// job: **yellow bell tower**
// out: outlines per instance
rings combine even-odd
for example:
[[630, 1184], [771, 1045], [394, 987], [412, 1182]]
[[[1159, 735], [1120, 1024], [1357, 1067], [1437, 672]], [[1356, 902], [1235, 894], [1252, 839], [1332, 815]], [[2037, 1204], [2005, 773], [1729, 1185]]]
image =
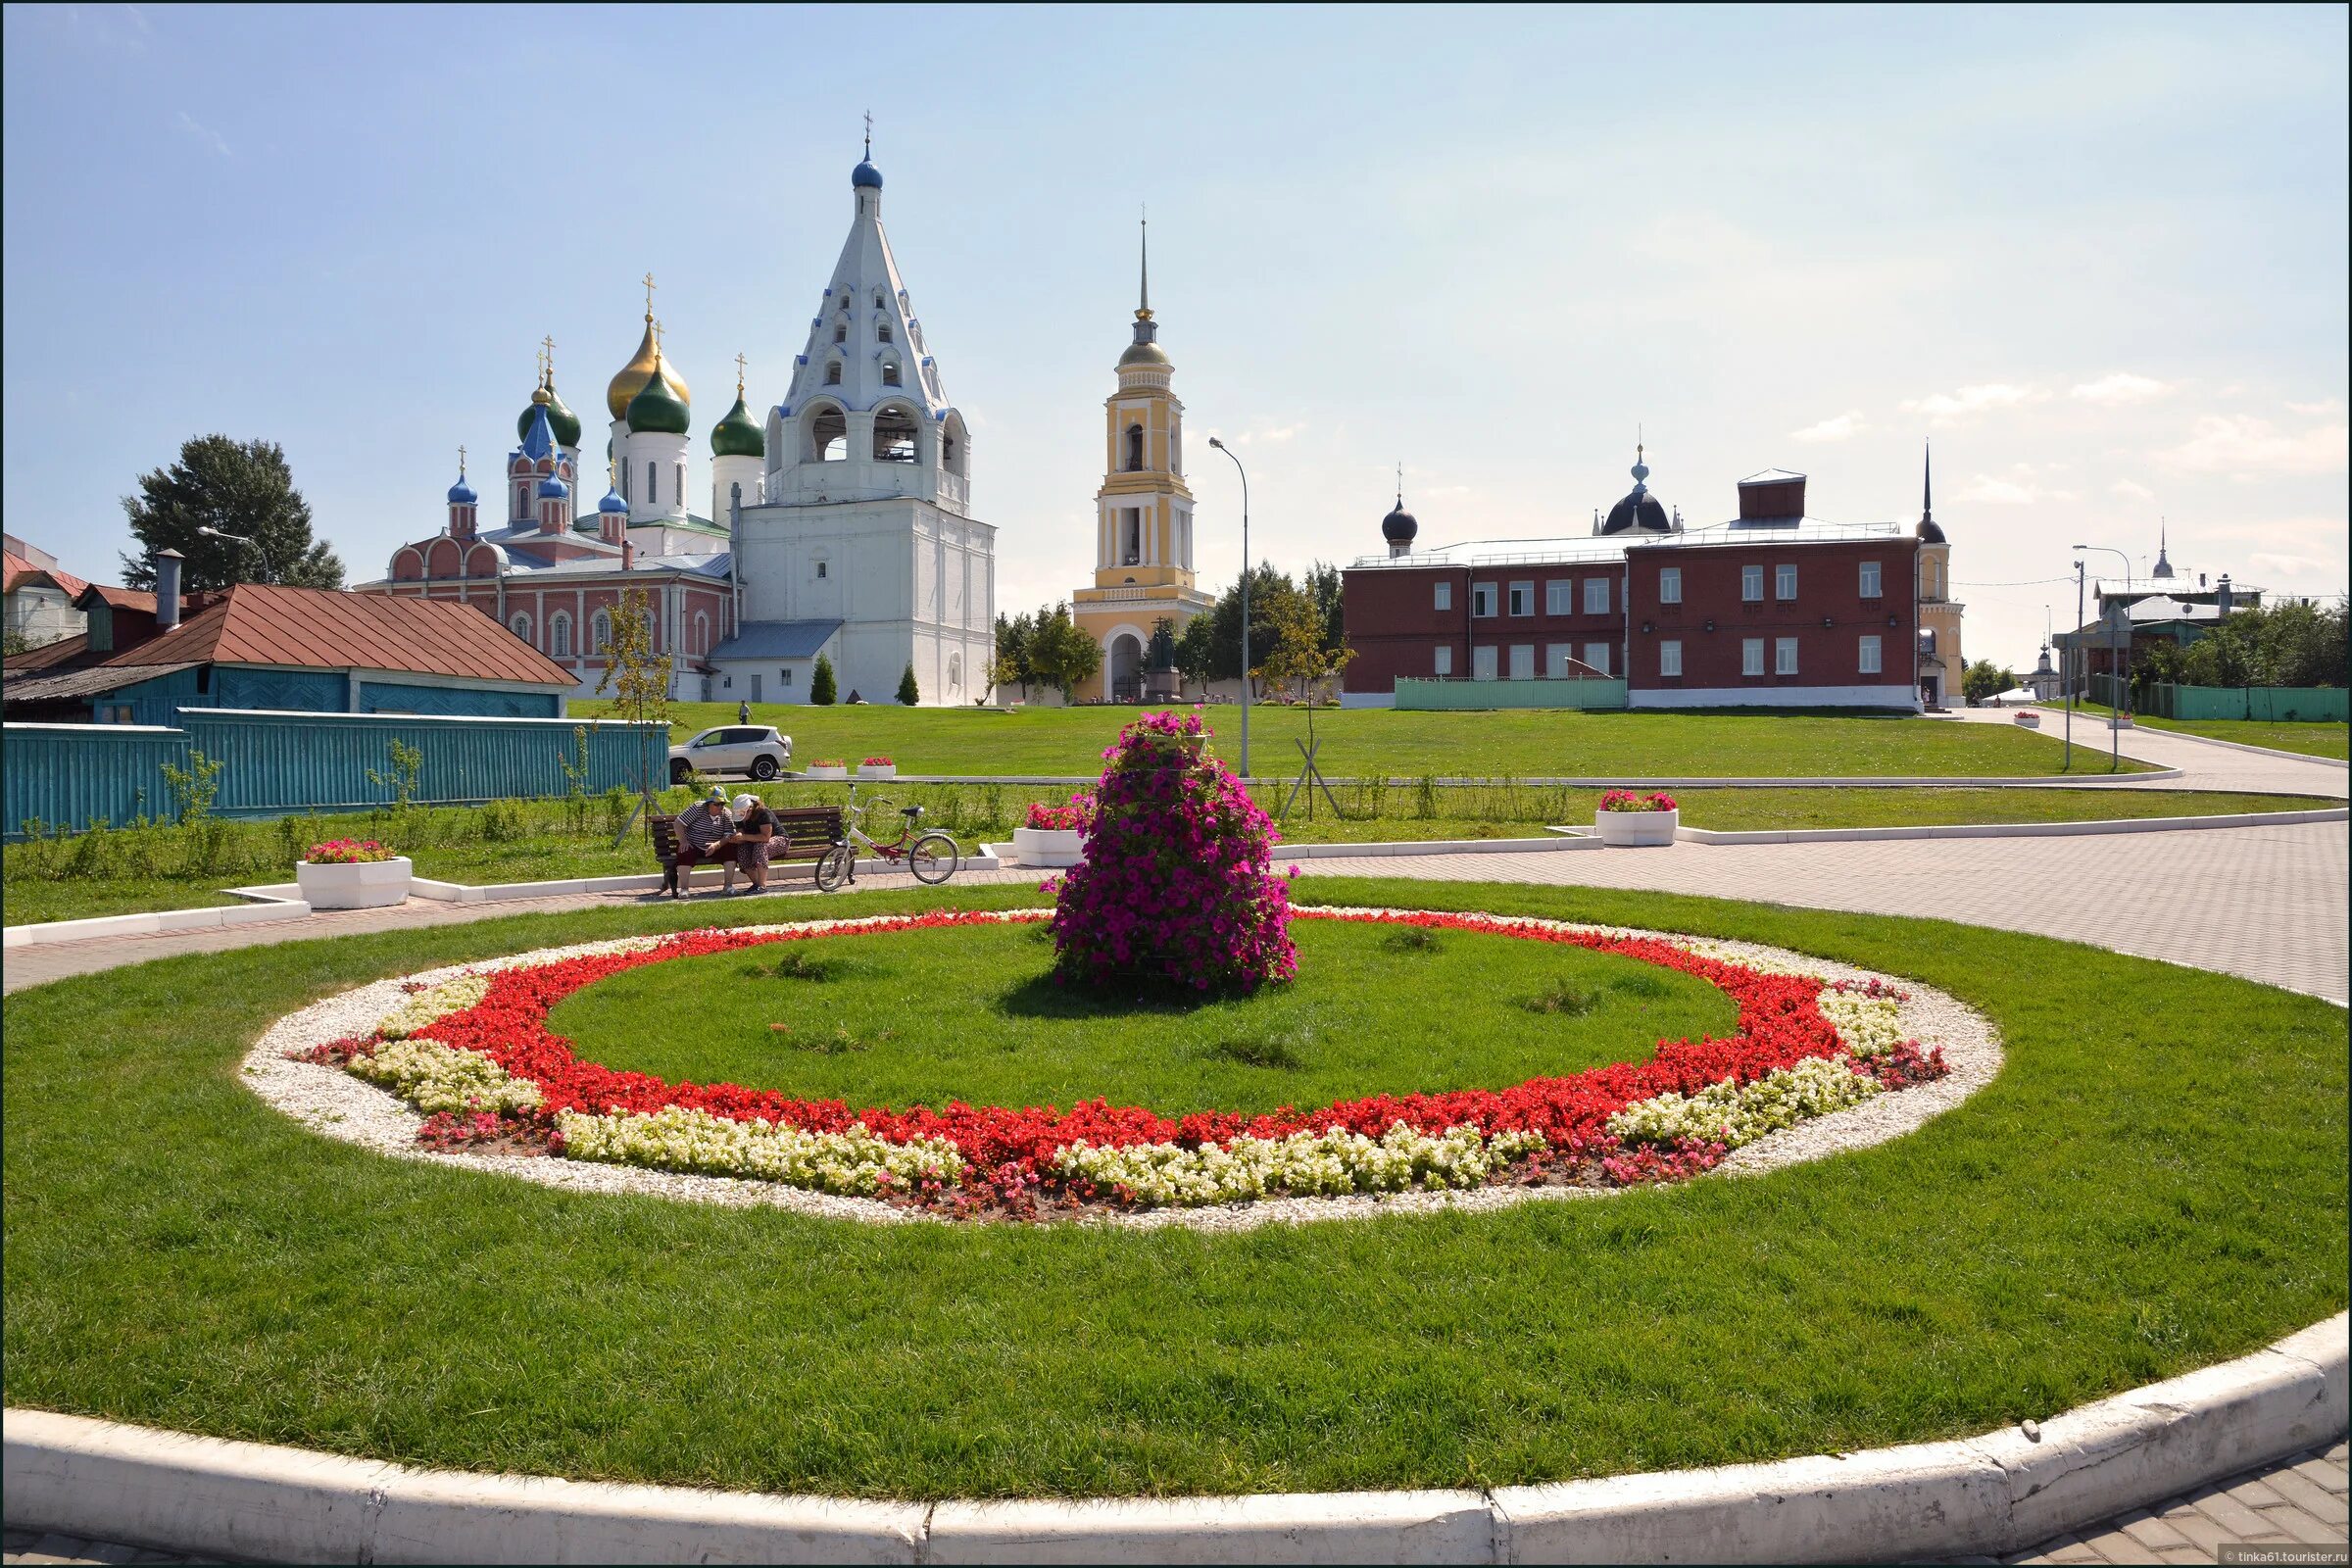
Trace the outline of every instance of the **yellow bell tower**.
[[1171, 389], [1172, 364], [1156, 341], [1157, 327], [1148, 301], [1148, 225], [1132, 342], [1117, 361], [1118, 389], [1105, 402], [1105, 477], [1097, 497], [1096, 563], [1092, 586], [1073, 593], [1072, 619], [1104, 650], [1101, 673], [1091, 685], [1073, 690], [1074, 699], [1106, 698], [1115, 701], [1171, 701], [1180, 695], [1172, 673], [1148, 669], [1150, 645], [1157, 622], [1166, 618], [1176, 632], [1214, 602], [1195, 586], [1194, 498], [1184, 482], [1182, 405]]

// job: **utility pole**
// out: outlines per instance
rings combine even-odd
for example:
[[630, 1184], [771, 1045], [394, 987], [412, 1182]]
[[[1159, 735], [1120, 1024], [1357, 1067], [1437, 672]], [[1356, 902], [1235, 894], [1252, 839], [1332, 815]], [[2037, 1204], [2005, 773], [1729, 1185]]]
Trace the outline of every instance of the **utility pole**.
[[2076, 661], [2082, 656], [2078, 646], [2082, 639], [2081, 629], [2083, 624], [2083, 564], [2079, 557], [2076, 564], [2078, 591], [2077, 631], [2070, 636], [2067, 662], [2067, 702], [2065, 767], [2071, 771], [2072, 728], [2076, 705]]
[[1250, 760], [1250, 600], [1249, 511], [1247, 471], [1240, 459], [1215, 436], [1210, 436], [1209, 445], [1233, 460], [1240, 474], [1243, 500], [1242, 516], [1242, 568], [1240, 580], [1241, 635], [1241, 761], [1240, 774], [1246, 790], [1251, 776]]

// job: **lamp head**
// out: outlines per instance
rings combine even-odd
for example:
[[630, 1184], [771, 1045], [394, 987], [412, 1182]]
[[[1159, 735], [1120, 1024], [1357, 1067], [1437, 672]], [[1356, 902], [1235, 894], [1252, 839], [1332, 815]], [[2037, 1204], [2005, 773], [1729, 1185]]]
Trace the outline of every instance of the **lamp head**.
[[1218, 437], [1212, 435], [1208, 439], [1209, 445], [1213, 448], [1220, 450], [1225, 450], [1224, 445]]

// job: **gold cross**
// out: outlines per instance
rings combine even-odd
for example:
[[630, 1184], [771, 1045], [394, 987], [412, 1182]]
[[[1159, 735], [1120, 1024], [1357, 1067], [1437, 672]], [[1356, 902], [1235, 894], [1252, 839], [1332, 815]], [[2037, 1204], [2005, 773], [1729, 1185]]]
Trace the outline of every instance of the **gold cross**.
[[747, 361], [745, 355], [739, 352], [735, 359], [738, 368], [738, 389], [739, 399], [743, 395]]
[[466, 448], [462, 444], [459, 449], [461, 461], [461, 479], [465, 476], [466, 461]]
[[870, 162], [872, 116], [870, 110], [864, 113], [864, 158]]
[[555, 344], [551, 334], [542, 338], [542, 372], [544, 381], [552, 387], [552, 363]]
[[652, 321], [653, 297], [656, 286], [654, 277], [650, 270], [642, 280], [646, 290], [646, 301], [647, 320]]

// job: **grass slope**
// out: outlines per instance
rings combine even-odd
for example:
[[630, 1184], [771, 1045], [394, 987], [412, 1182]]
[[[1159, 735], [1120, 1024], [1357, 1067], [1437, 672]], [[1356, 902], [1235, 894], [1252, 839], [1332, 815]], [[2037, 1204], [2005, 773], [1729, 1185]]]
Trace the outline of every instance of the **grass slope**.
[[586, 1058], [681, 1082], [726, 1081], [862, 1105], [1066, 1105], [1100, 1097], [1175, 1115], [1209, 1108], [1257, 1112], [1377, 1094], [1507, 1087], [1530, 1079], [1645, 1055], [1657, 1039], [1728, 1034], [1738, 1020], [1730, 1000], [1700, 979], [1624, 957], [1494, 936], [1416, 933], [1304, 920], [1293, 928], [1301, 957], [1298, 980], [1249, 996], [1201, 1000], [1109, 998], [1051, 981], [1052, 940], [1043, 925], [838, 937], [652, 965], [605, 979], [558, 1004], [549, 1023]]
[[[785, 1491], [925, 1496], [1481, 1486], [1786, 1456], [1976, 1433], [2241, 1353], [2346, 1304], [2346, 1021], [2340, 1007], [2230, 978], [1982, 928], [1605, 891], [1303, 880], [1301, 898], [1532, 912], [1749, 937], [1859, 961], [1943, 986], [1991, 1014], [2010, 1054], [2001, 1077], [1967, 1105], [1894, 1144], [1767, 1176], [1507, 1210], [1211, 1235], [985, 1226], [870, 1228], [781, 1213], [574, 1194], [374, 1155], [303, 1133], [240, 1087], [236, 1059], [267, 1022], [322, 992], [429, 964], [698, 921], [708, 909], [548, 915], [188, 956], [27, 990], [5, 1001], [5, 1384], [8, 1402], [419, 1463]], [[1015, 903], [1027, 890], [972, 890], [952, 899], [863, 898], [840, 910]], [[758, 903], [714, 907], [725, 918], [775, 918]]]
[[[2032, 731], [1909, 717], [1765, 712], [1405, 711], [1330, 709], [1314, 716], [1323, 772], [1335, 776], [1695, 777], [2012, 776], [2062, 775], [2062, 749]], [[905, 708], [872, 704], [858, 706], [760, 705], [754, 717], [794, 737], [794, 764], [886, 754], [909, 774], [1092, 776], [1119, 729], [1146, 710], [1124, 707], [995, 710]], [[1296, 770], [1307, 716], [1300, 708], [1255, 707], [1251, 718], [1253, 767], [1276, 777]], [[672, 706], [672, 738], [681, 743], [705, 727], [735, 722], [736, 708], [716, 703]], [[1238, 761], [1240, 711], [1236, 706], [1207, 709], [1221, 754]]]
[[[2294, 722], [2250, 720], [2180, 720], [2135, 713], [2133, 725], [2158, 730], [2182, 733], [2321, 758], [2352, 760], [2352, 725], [2334, 721]], [[2078, 718], [2087, 715], [2102, 722], [2111, 710], [2096, 704], [2078, 705]]]

